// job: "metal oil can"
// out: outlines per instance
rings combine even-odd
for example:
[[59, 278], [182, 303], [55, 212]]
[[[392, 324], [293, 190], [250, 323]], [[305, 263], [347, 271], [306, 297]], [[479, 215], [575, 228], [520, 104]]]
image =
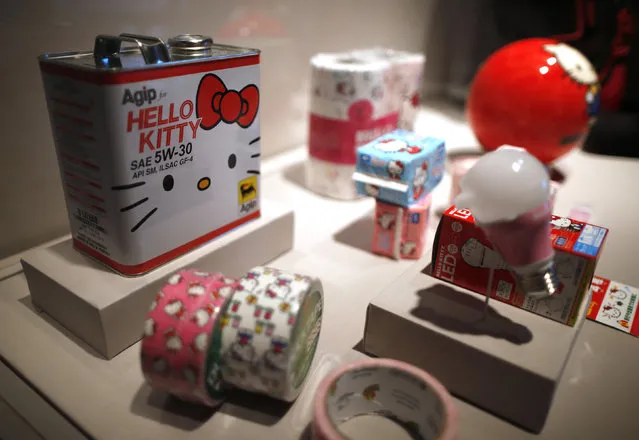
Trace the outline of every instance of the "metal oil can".
[[44, 54], [39, 61], [72, 235], [75, 248], [127, 276], [141, 275], [247, 222], [260, 216], [260, 125], [259, 108], [260, 50], [215, 44], [211, 38], [195, 35], [183, 35], [164, 41], [156, 37], [122, 34], [118, 36], [100, 35], [96, 37], [93, 51]]

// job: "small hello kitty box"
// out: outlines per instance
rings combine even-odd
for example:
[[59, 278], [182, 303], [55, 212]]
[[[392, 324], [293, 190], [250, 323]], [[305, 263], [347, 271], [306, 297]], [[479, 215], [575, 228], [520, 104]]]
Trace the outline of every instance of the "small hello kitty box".
[[395, 130], [357, 149], [356, 171], [353, 175], [356, 185], [356, 189], [359, 194], [373, 197], [380, 201], [405, 207], [409, 207], [431, 192], [442, 180], [445, 169], [445, 142], [440, 139], [422, 136], [406, 130]]

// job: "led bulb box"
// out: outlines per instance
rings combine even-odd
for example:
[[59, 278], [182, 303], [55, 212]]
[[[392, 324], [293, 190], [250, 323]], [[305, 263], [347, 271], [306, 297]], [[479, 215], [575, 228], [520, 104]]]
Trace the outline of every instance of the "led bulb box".
[[554, 259], [559, 280], [561, 284], [559, 292], [551, 297], [539, 299], [529, 297], [517, 287], [514, 275], [499, 253], [493, 247], [483, 232], [476, 224], [470, 211], [452, 206], [444, 213], [437, 230], [433, 245], [432, 273], [436, 278], [485, 295], [488, 291], [492, 299], [498, 300], [570, 326], [577, 322], [582, 302], [589, 302], [589, 287], [592, 279], [608, 233], [608, 229], [563, 217], [551, 216], [551, 238], [555, 253]]
[[[607, 229], [553, 216], [552, 236], [560, 268], [562, 281], [570, 279], [571, 291], [565, 286], [559, 295], [566, 298], [560, 307], [551, 301], [546, 306], [551, 313], [549, 317], [538, 303], [535, 308], [514, 286], [515, 281], [501, 257], [491, 247], [469, 212], [449, 208], [442, 217], [433, 242], [433, 259], [430, 265], [407, 272], [391, 284], [368, 305], [362, 350], [370, 355], [407, 361], [432, 373], [455, 395], [481, 408], [534, 433], [542, 432], [565, 367], [586, 317], [589, 306], [589, 284], [607, 234]], [[493, 298], [486, 305], [485, 292], [489, 283]], [[511, 289], [506, 289], [503, 283], [510, 283]]]

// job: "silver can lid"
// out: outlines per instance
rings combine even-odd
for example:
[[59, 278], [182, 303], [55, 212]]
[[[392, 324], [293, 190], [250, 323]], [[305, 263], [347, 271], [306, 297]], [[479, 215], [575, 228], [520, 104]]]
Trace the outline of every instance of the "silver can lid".
[[173, 37], [168, 40], [168, 45], [172, 52], [176, 52], [184, 54], [193, 53], [198, 53], [210, 51], [214, 43], [212, 38], [207, 36], [190, 34], [184, 34]]

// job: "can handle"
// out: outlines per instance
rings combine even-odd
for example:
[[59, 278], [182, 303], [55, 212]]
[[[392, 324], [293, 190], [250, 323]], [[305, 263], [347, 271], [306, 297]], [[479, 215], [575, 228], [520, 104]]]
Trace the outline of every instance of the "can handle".
[[122, 67], [119, 56], [121, 51], [122, 43], [127, 42], [135, 43], [139, 49], [146, 64], [157, 64], [170, 61], [171, 57], [167, 46], [162, 39], [156, 37], [124, 33], [118, 36], [104, 35], [98, 35], [95, 40], [94, 49], [94, 57], [96, 64], [106, 67]]

